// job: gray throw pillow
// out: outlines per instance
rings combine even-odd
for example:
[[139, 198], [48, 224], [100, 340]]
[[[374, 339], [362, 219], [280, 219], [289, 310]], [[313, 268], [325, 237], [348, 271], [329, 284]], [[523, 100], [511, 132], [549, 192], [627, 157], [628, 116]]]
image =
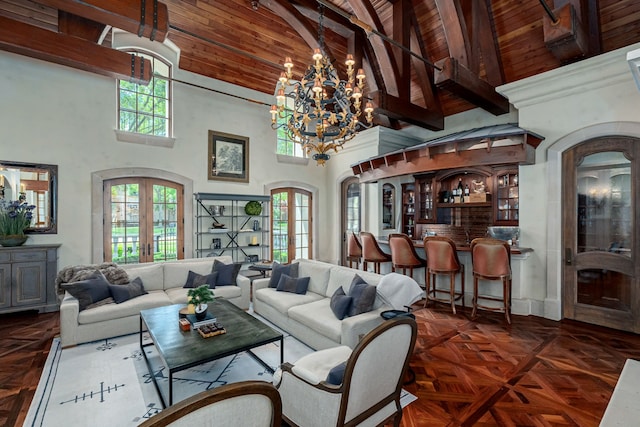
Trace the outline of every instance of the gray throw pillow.
[[84, 280], [68, 283], [63, 283], [60, 285], [62, 289], [68, 292], [73, 296], [79, 300], [79, 310], [81, 311], [98, 302], [111, 297], [109, 289], [110, 284], [101, 272], [97, 270]]
[[241, 263], [226, 264], [220, 261], [215, 260], [213, 266], [212, 273], [218, 273], [216, 281], [216, 286], [223, 286], [236, 285], [236, 279], [242, 265]]
[[346, 367], [346, 361], [332, 368], [329, 372], [325, 381], [330, 384], [334, 385], [338, 385], [342, 384]]
[[297, 278], [299, 273], [298, 272], [299, 263], [294, 263], [286, 265], [274, 262], [272, 266], [272, 270], [270, 279], [269, 283], [269, 287], [273, 288], [277, 288], [282, 274], [285, 274], [293, 278]]
[[289, 292], [299, 294], [306, 294], [308, 287], [310, 277], [296, 278], [291, 277], [285, 274], [282, 274], [276, 290], [279, 291]]
[[128, 300], [148, 293], [144, 288], [143, 283], [140, 277], [136, 277], [131, 283], [120, 285], [109, 285], [111, 295], [115, 301], [115, 302], [119, 304]]
[[187, 280], [183, 288], [196, 288], [200, 286], [205, 284], [209, 285], [209, 289], [215, 289], [216, 284], [217, 280], [218, 272], [211, 273], [208, 275], [202, 275], [194, 272], [190, 270], [188, 274]]
[[353, 298], [350, 296], [346, 295], [341, 285], [333, 294], [330, 300], [330, 307], [334, 314], [339, 320], [343, 320], [352, 304]]
[[366, 283], [366, 281], [356, 274], [352, 282], [348, 295], [352, 297], [353, 299], [351, 306], [348, 310], [347, 317], [353, 316], [373, 310], [372, 309], [375, 301], [376, 293], [376, 287]]

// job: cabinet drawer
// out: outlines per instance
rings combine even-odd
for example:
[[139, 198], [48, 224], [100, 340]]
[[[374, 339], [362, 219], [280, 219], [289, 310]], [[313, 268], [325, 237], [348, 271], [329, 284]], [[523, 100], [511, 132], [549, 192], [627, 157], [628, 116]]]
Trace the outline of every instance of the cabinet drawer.
[[40, 250], [18, 250], [11, 253], [11, 260], [14, 262], [37, 261], [41, 261], [46, 260], [46, 251]]
[[0, 252], [0, 262], [9, 262], [11, 258], [11, 254], [8, 252]]

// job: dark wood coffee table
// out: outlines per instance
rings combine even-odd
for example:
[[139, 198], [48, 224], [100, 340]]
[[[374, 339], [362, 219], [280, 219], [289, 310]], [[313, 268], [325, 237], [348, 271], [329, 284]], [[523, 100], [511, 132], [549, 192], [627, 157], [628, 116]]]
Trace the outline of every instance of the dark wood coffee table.
[[[144, 348], [154, 344], [163, 363], [169, 370], [169, 387], [168, 406], [173, 405], [173, 375], [178, 372], [208, 362], [246, 351], [257, 361], [273, 374], [273, 369], [250, 350], [275, 341], [280, 341], [280, 363], [283, 363], [283, 335], [224, 299], [216, 299], [213, 303], [209, 303], [209, 311], [226, 330], [224, 334], [204, 339], [196, 330], [182, 331], [179, 326], [179, 310], [186, 306], [183, 304], [173, 305], [144, 310], [140, 311], [140, 346], [148, 368], [161, 400], [163, 407], [167, 406]], [[144, 325], [152, 338], [152, 343], [143, 344]]]

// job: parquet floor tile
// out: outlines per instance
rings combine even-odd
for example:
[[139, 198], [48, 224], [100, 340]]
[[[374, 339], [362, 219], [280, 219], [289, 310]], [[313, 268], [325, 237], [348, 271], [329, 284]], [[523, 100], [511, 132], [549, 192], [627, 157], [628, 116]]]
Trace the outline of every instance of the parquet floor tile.
[[[413, 307], [419, 329], [416, 346], [410, 362], [416, 380], [404, 387], [419, 398], [404, 409], [401, 427], [507, 426], [511, 427], [550, 426], [597, 427], [627, 358], [640, 359], [640, 336], [572, 321], [555, 322], [535, 317], [513, 316], [513, 325], [507, 325], [502, 314], [482, 312], [475, 321], [471, 321], [468, 309], [461, 310], [454, 316], [447, 305], [432, 304], [425, 310], [420, 302]], [[29, 312], [0, 316], [0, 426], [22, 426], [47, 356], [52, 338], [59, 333], [59, 313], [38, 314]]]

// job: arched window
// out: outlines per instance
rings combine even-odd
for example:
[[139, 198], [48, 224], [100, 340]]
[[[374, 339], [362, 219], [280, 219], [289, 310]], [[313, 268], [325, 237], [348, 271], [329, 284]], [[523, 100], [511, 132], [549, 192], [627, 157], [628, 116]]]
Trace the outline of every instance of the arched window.
[[125, 132], [164, 137], [172, 137], [171, 110], [171, 65], [159, 57], [147, 52], [136, 50], [127, 50], [132, 54], [143, 57], [151, 61], [153, 72], [153, 77], [147, 86], [123, 80], [118, 80], [118, 129]]

